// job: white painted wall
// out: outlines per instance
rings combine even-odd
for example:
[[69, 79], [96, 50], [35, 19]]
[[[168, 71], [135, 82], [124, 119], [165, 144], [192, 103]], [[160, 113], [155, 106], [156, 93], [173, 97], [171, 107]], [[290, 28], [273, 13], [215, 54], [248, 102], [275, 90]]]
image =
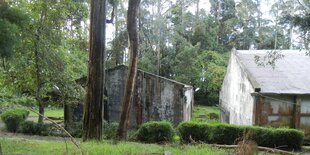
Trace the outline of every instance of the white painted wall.
[[[255, 122], [253, 119], [255, 97], [250, 94], [254, 92], [254, 89], [245, 72], [241, 66], [237, 56], [232, 52], [227, 70], [222, 86], [220, 93], [220, 108], [226, 111], [229, 111], [229, 123], [233, 124], [250, 125], [254, 124]], [[221, 115], [221, 119], [223, 119], [222, 114]]]
[[183, 115], [183, 120], [186, 121], [192, 120], [191, 119], [192, 109], [194, 98], [194, 91], [192, 87], [186, 87], [186, 85], [184, 89], [185, 93], [185, 99], [186, 101], [183, 107], [184, 114]]

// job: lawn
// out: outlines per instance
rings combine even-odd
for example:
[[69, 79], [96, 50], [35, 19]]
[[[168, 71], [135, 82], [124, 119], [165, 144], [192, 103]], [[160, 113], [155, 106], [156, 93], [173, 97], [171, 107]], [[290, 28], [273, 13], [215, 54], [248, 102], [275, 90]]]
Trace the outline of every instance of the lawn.
[[216, 106], [209, 106], [195, 105], [193, 109], [192, 120], [195, 121], [201, 121], [203, 120], [199, 117], [202, 115], [205, 115], [206, 117], [207, 118], [204, 120], [202, 121], [215, 122], [219, 120], [210, 120], [209, 116], [210, 116], [211, 113], [219, 115], [220, 111], [218, 107]]
[[[193, 119], [191, 120], [200, 120], [199, 116], [202, 115], [210, 116], [208, 115], [211, 113], [219, 114], [220, 112], [218, 107], [216, 106], [209, 106], [195, 105], [193, 111]], [[64, 109], [62, 108], [46, 108], [45, 111], [45, 116], [50, 117], [64, 117]], [[29, 116], [32, 117], [36, 117], [39, 115], [33, 112], [31, 110]]]
[[[133, 142], [116, 142], [104, 140], [100, 142], [85, 142], [81, 143], [82, 151], [83, 149], [84, 154], [90, 155], [94, 155], [98, 154], [107, 155], [111, 154], [112, 155], [149, 155], [147, 154], [157, 155], [155, 154], [162, 155], [166, 151], [170, 152], [174, 155], [202, 155], [200, 154], [209, 155], [217, 155], [228, 154], [227, 150], [213, 148], [206, 144], [192, 145], [183, 145], [171, 144], [167, 145], [145, 144]], [[0, 142], [2, 149], [2, 153], [7, 154], [42, 154], [46, 155], [50, 154], [54, 155], [61, 154], [79, 154], [79, 150], [69, 141], [65, 142], [66, 141], [55, 141], [37, 140], [33, 140], [18, 138], [0, 138]]]
[[[48, 117], [64, 117], [64, 109], [62, 108], [46, 108], [45, 111], [45, 116]], [[38, 114], [35, 113], [31, 111], [30, 112], [29, 116], [32, 117], [38, 117]]]

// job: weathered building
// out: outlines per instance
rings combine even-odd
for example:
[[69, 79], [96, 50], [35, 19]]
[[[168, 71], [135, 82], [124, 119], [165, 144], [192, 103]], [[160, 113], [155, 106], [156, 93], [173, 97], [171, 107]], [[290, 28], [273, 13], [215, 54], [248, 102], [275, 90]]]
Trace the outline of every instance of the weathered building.
[[[283, 56], [275, 61], [275, 66], [263, 65], [257, 61], [258, 56], [268, 62], [272, 62], [274, 56], [274, 52], [265, 50], [232, 50], [226, 74], [220, 92], [220, 98], [221, 120], [228, 123], [246, 125], [277, 126], [286, 126], [294, 128], [300, 128], [304, 130], [307, 138], [310, 139], [310, 56], [307, 56], [305, 51], [279, 51], [277, 55]], [[269, 60], [267, 55], [271, 56]]]
[[[139, 70], [137, 71], [136, 85], [130, 113], [130, 126], [133, 127], [139, 126], [141, 123], [152, 120], [167, 120], [176, 125], [182, 121], [186, 121], [191, 119], [193, 101], [194, 103], [193, 95], [194, 91], [192, 86], [186, 85], [176, 81], [159, 76]], [[127, 77], [128, 67], [123, 65], [106, 70], [105, 85], [105, 94], [106, 96], [104, 108], [104, 119], [110, 122], [118, 122], [120, 117], [122, 100], [124, 94], [125, 82]], [[82, 119], [80, 114], [82, 106], [77, 106], [67, 105], [65, 109], [65, 121], [69, 123], [71, 122], [75, 122]], [[86, 79], [78, 81], [83, 81], [84, 84]]]
[[[135, 126], [139, 125], [143, 122], [154, 120], [167, 120], [171, 121], [175, 126], [182, 121], [190, 120], [192, 111], [193, 101], [193, 90], [192, 86], [186, 85], [172, 80], [139, 70], [138, 69], [137, 75], [136, 84], [133, 101], [131, 107], [130, 118], [130, 122], [131, 126]], [[106, 75], [106, 81], [107, 103], [107, 107], [105, 111], [107, 114], [106, 119], [110, 121], [114, 121], [118, 122], [120, 117], [122, 100], [124, 92], [125, 85], [125, 81], [127, 76], [128, 67], [123, 65], [112, 69], [107, 70]]]

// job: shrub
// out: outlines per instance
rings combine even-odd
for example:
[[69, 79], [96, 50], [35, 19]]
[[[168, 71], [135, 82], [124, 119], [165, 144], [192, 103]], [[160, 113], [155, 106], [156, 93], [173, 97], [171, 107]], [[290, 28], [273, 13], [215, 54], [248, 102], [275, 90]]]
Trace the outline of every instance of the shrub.
[[184, 122], [179, 125], [177, 129], [180, 136], [181, 141], [189, 143], [193, 141], [200, 141], [210, 143], [223, 144], [227, 144], [229, 145], [237, 143], [236, 139], [240, 139], [245, 131], [249, 133], [249, 139], [253, 140], [260, 146], [269, 147], [271, 148], [278, 147], [290, 149], [297, 149], [295, 150], [301, 149], [302, 144], [304, 136], [303, 132], [295, 129], [273, 128], [267, 128], [251, 126], [241, 126], [225, 124], [213, 124], [190, 122]]
[[83, 123], [82, 121], [78, 121], [78, 122], [69, 123], [69, 125], [67, 122], [65, 129], [74, 137], [81, 138], [82, 136], [82, 129]]
[[104, 130], [103, 135], [104, 139], [116, 139], [116, 136], [118, 127], [118, 123], [114, 122], [109, 123], [105, 121], [104, 120], [103, 127], [103, 132]]
[[151, 121], [141, 125], [137, 132], [136, 137], [138, 141], [149, 143], [160, 143], [171, 142], [175, 133], [173, 128], [170, 122], [164, 121]]
[[40, 135], [45, 136], [50, 135], [50, 134], [52, 130], [53, 129], [51, 124], [38, 123], [30, 121], [25, 121], [21, 123], [19, 127], [18, 132], [26, 134], [35, 135]]
[[40, 123], [36, 123], [35, 127], [36, 129], [36, 133], [34, 134], [38, 135], [47, 136], [52, 135], [50, 134], [53, 128], [53, 125], [51, 124]]
[[219, 124], [215, 125], [212, 125], [210, 126], [211, 130], [209, 137], [209, 139], [211, 143], [224, 144], [230, 145], [235, 144], [235, 140], [240, 137], [241, 137], [243, 133], [243, 129], [240, 127], [232, 125], [226, 124]]
[[32, 121], [24, 121], [26, 122], [22, 122], [19, 127], [18, 132], [26, 134], [30, 134], [32, 135], [37, 133], [36, 128], [36, 123]]
[[177, 128], [178, 133], [180, 137], [181, 141], [188, 143], [195, 141], [198, 142], [198, 141], [205, 142], [209, 142], [209, 136], [210, 128], [208, 124], [204, 123], [185, 122], [184, 123], [183, 121]]
[[12, 132], [16, 132], [21, 122], [25, 121], [29, 114], [29, 111], [20, 108], [16, 108], [16, 109], [7, 110], [1, 114], [1, 118], [5, 124], [8, 131]]
[[282, 128], [278, 128], [273, 130], [273, 141], [274, 147], [286, 147], [290, 149], [297, 149], [297, 150], [301, 149], [302, 143], [303, 143], [304, 133], [295, 129]]

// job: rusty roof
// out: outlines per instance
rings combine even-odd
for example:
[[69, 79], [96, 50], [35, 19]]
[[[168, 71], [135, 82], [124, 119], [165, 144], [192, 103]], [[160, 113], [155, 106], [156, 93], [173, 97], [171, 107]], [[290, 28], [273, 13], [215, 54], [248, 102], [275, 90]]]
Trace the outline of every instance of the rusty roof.
[[[250, 79], [258, 83], [258, 87], [261, 89], [260, 93], [273, 94], [310, 94], [310, 56], [306, 55], [307, 51], [295, 50], [284, 50], [276, 51], [279, 57], [282, 55], [283, 57], [276, 60], [274, 64], [274, 67], [270, 65], [260, 65], [255, 61], [255, 57], [259, 56], [262, 63], [265, 64], [271, 59], [267, 58], [268, 53], [274, 52], [274, 50], [239, 50], [233, 51], [236, 55], [249, 75]], [[265, 57], [266, 59], [265, 61], [261, 60]]]

